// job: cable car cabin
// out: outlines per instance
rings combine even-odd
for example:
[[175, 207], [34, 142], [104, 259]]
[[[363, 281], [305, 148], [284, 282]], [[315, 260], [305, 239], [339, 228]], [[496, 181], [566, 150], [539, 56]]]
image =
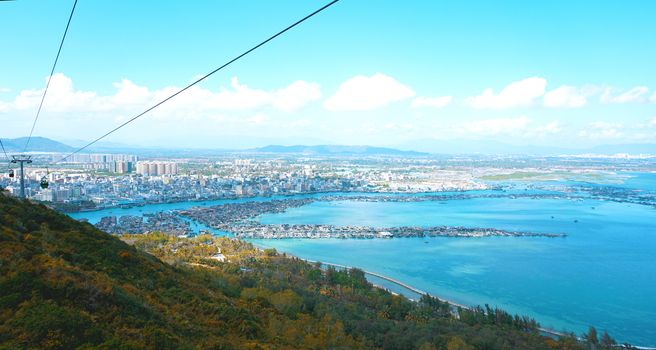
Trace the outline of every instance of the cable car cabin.
[[43, 177], [42, 178], [40, 182], [40, 187], [43, 189], [47, 189], [49, 186], [49, 184], [46, 177], [45, 176]]
[[15, 176], [14, 170], [12, 168], [9, 172], [9, 177], [12, 178]]

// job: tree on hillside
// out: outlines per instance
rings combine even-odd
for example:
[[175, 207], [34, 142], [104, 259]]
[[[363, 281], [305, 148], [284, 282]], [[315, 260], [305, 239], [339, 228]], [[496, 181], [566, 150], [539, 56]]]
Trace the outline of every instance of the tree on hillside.
[[584, 334], [583, 338], [585, 339], [588, 345], [590, 350], [596, 350], [599, 343], [598, 337], [596, 329], [592, 326], [591, 325], [587, 334]]

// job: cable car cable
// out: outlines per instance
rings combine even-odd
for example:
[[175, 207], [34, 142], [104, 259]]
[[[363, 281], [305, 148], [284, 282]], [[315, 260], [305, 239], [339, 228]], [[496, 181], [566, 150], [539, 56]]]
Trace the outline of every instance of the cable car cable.
[[340, 0], [334, 0], [311, 13], [261, 42], [212, 71], [198, 79], [152, 106], [141, 113], [123, 123], [106, 133], [78, 149], [64, 157], [55, 163], [61, 162], [76, 154], [92, 145], [139, 118], [173, 98], [197, 84], [219, 71], [264, 45], [293, 28], [338, 2]]
[[9, 161], [9, 157], [7, 153], [3, 143], [0, 137], [0, 145], [2, 148], [4, 154], [8, 161]]
[[10, 159], [7, 153], [1, 138], [0, 139], [0, 145], [5, 156], [7, 160], [7, 171], [11, 170], [10, 169]]
[[67, 34], [78, 0], [75, 1], [71, 10], [65, 30], [58, 49], [54, 62], [43, 93], [38, 109], [31, 128], [28, 138], [23, 149], [23, 153], [25, 153], [29, 145], [32, 136], [42, 108], [55, 69], [57, 65], [60, 54], [67, 35]]

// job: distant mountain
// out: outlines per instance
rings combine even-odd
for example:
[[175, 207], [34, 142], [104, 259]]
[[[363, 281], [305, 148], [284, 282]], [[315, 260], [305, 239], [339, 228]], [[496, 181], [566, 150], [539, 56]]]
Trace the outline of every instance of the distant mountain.
[[[149, 157], [161, 157], [174, 156], [179, 157], [202, 156], [209, 156], [221, 153], [230, 152], [235, 150], [215, 149], [203, 149], [179, 147], [174, 148], [154, 147], [131, 145], [113, 142], [101, 141], [85, 149], [84, 153], [121, 153], [134, 154]], [[43, 137], [33, 137], [27, 150], [29, 152], [58, 152], [63, 153], [72, 152], [81, 147], [87, 145], [89, 141], [72, 139], [68, 139], [64, 143]], [[9, 139], [0, 137], [8, 153], [14, 153], [23, 152], [27, 137]]]
[[[378, 155], [414, 157], [435, 154], [451, 155], [455, 154], [506, 155], [532, 155], [541, 156], [571, 154], [597, 154], [601, 155], [628, 154], [651, 154], [656, 155], [656, 144], [620, 144], [602, 145], [589, 148], [564, 148], [556, 146], [513, 145], [491, 140], [447, 140], [422, 139], [403, 143], [396, 148], [386, 147], [335, 145], [294, 145], [290, 146], [276, 145], [270, 145], [263, 147], [238, 150], [234, 149], [225, 149], [182, 147], [144, 147], [103, 141], [93, 145], [85, 152], [98, 153], [128, 153], [151, 157], [176, 156], [207, 156], [229, 152], [322, 155], [374, 156]], [[89, 141], [77, 140], [69, 140], [64, 143], [44, 137], [32, 137], [27, 152], [72, 152], [78, 147], [86, 145]], [[23, 151], [27, 137], [21, 137], [12, 139], [1, 138], [7, 153], [15, 153]]]
[[[32, 137], [27, 150], [29, 152], [70, 152], [74, 151], [74, 148], [66, 144], [43, 137]], [[2, 138], [2, 141], [7, 152], [23, 152], [27, 139], [27, 137], [19, 137], [21, 138], [9, 139]]]
[[323, 155], [384, 155], [407, 156], [423, 156], [428, 153], [413, 151], [409, 151], [383, 147], [363, 146], [326, 145], [308, 146], [304, 145], [286, 146], [276, 145], [270, 145], [268, 146], [247, 150], [250, 151], [265, 153], [281, 153], [300, 154]]

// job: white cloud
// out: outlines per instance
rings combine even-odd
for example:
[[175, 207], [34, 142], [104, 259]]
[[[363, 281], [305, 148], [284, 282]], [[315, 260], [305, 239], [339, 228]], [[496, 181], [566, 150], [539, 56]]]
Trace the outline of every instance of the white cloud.
[[0, 93], [6, 93], [11, 91], [11, 89], [4, 87], [0, 87]]
[[253, 89], [246, 85], [240, 83], [237, 77], [232, 77], [231, 82], [232, 90], [221, 88], [219, 92], [215, 93], [205, 89], [199, 88], [195, 88], [191, 93], [187, 94], [190, 103], [196, 104], [200, 102], [202, 106], [209, 109], [226, 110], [251, 110], [263, 107], [274, 102], [274, 98], [272, 93], [258, 89]]
[[[105, 99], [99, 98], [95, 92], [87, 91], [74, 91], [72, 79], [60, 73], [56, 73], [52, 77], [44, 106], [44, 111], [59, 112], [69, 112], [98, 111], [107, 109], [111, 107]], [[22, 90], [10, 105], [12, 109], [21, 110], [36, 109], [40, 103], [43, 93], [43, 89], [34, 89], [30, 90]]]
[[561, 122], [555, 120], [544, 124], [535, 124], [531, 119], [526, 116], [521, 116], [514, 118], [499, 118], [476, 120], [448, 125], [439, 126], [438, 129], [445, 131], [450, 138], [455, 136], [468, 138], [473, 137], [489, 137], [498, 139], [502, 137], [505, 139], [510, 138], [532, 139], [555, 135], [561, 133], [563, 129]]
[[587, 99], [588, 93], [582, 89], [564, 85], [548, 92], [544, 96], [544, 105], [547, 107], [555, 108], [559, 107], [574, 108], [584, 107], [587, 103]]
[[293, 112], [303, 107], [309, 103], [321, 99], [321, 93], [319, 84], [315, 83], [310, 83], [300, 80], [299, 80], [284, 88], [279, 90], [275, 93], [273, 106], [278, 109], [288, 112]]
[[[196, 86], [190, 88], [186, 91], [170, 100], [153, 112], [159, 117], [175, 116], [179, 119], [191, 118], [200, 112], [235, 111], [249, 111], [267, 108], [272, 108], [287, 112], [295, 111], [320, 98], [321, 94], [319, 84], [299, 80], [281, 89], [270, 91], [250, 88], [235, 77], [231, 81], [230, 88], [221, 88], [216, 92]], [[43, 111], [64, 113], [79, 112], [108, 112], [119, 114], [139, 112], [166, 98], [180, 89], [173, 86], [152, 90], [147, 87], [138, 85], [127, 79], [113, 84], [116, 91], [113, 95], [99, 96], [96, 92], [76, 90], [71, 79], [60, 73], [53, 75]], [[37, 108], [43, 93], [43, 89], [22, 90], [14, 100], [8, 103], [0, 102], [0, 111], [9, 110], [25, 111]]]
[[303, 119], [299, 119], [295, 120], [288, 124], [289, 127], [292, 128], [304, 128], [309, 126], [312, 124], [310, 120], [306, 118], [301, 118]]
[[617, 128], [621, 128], [624, 126], [620, 123], [613, 123], [602, 121], [597, 121], [595, 122], [589, 123], [589, 127], [596, 129], [606, 129]]
[[648, 94], [649, 90], [646, 86], [638, 86], [633, 88], [618, 95], [613, 95], [613, 89], [607, 88], [602, 95], [600, 99], [601, 103], [611, 104], [634, 103], [639, 103], [645, 101], [645, 95]]
[[[185, 108], [205, 110], [234, 111], [247, 111], [270, 107], [287, 112], [291, 112], [301, 109], [308, 104], [321, 98], [319, 84], [298, 80], [287, 86], [277, 90], [271, 91], [250, 88], [248, 85], [240, 83], [237, 77], [232, 77], [231, 82], [231, 89], [222, 88], [217, 92], [198, 87], [193, 87], [171, 100], [169, 108]], [[174, 92], [178, 88], [167, 88], [154, 92], [157, 101], [162, 99]]]
[[360, 111], [371, 110], [388, 105], [388, 104], [406, 99], [414, 96], [415, 92], [412, 89], [390, 77], [380, 73], [377, 73], [370, 77], [359, 75], [347, 80], [340, 85], [335, 94], [327, 99], [324, 103], [325, 108], [332, 111]]
[[407, 130], [414, 129], [415, 127], [415, 125], [411, 123], [387, 123], [383, 125], [384, 130], [385, 129], [400, 129]]
[[651, 96], [650, 100], [652, 103], [656, 103], [656, 92]]
[[145, 105], [152, 98], [150, 93], [147, 87], [139, 86], [127, 79], [122, 79], [121, 81], [113, 84], [113, 86], [117, 89], [117, 93], [111, 97], [112, 102], [116, 105]]
[[441, 108], [445, 107], [451, 103], [453, 99], [452, 96], [442, 96], [438, 97], [417, 97], [411, 102], [411, 107], [415, 108], [422, 107], [426, 107]]
[[517, 118], [503, 118], [489, 119], [466, 122], [462, 124], [462, 129], [467, 133], [490, 136], [502, 134], [509, 134], [524, 130], [528, 127], [529, 119], [525, 115]]
[[524, 107], [532, 105], [536, 99], [544, 95], [547, 83], [546, 79], [538, 77], [533, 77], [514, 82], [508, 85], [497, 94], [495, 94], [492, 88], [485, 89], [481, 95], [469, 97], [465, 99], [465, 103], [475, 108], [485, 108], [500, 109], [516, 107]]
[[556, 121], [552, 121], [543, 126], [539, 127], [536, 129], [537, 133], [542, 134], [540, 135], [549, 134], [554, 134], [559, 133], [562, 129], [560, 122]]
[[248, 119], [248, 121], [250, 124], [259, 125], [265, 123], [270, 118], [266, 115], [261, 113], [258, 113]]
[[594, 139], [600, 139], [619, 138], [625, 135], [621, 130], [623, 129], [623, 125], [619, 123], [611, 123], [603, 121], [598, 121], [596, 122], [589, 123], [588, 128], [580, 131], [578, 135], [581, 137], [586, 137]]

